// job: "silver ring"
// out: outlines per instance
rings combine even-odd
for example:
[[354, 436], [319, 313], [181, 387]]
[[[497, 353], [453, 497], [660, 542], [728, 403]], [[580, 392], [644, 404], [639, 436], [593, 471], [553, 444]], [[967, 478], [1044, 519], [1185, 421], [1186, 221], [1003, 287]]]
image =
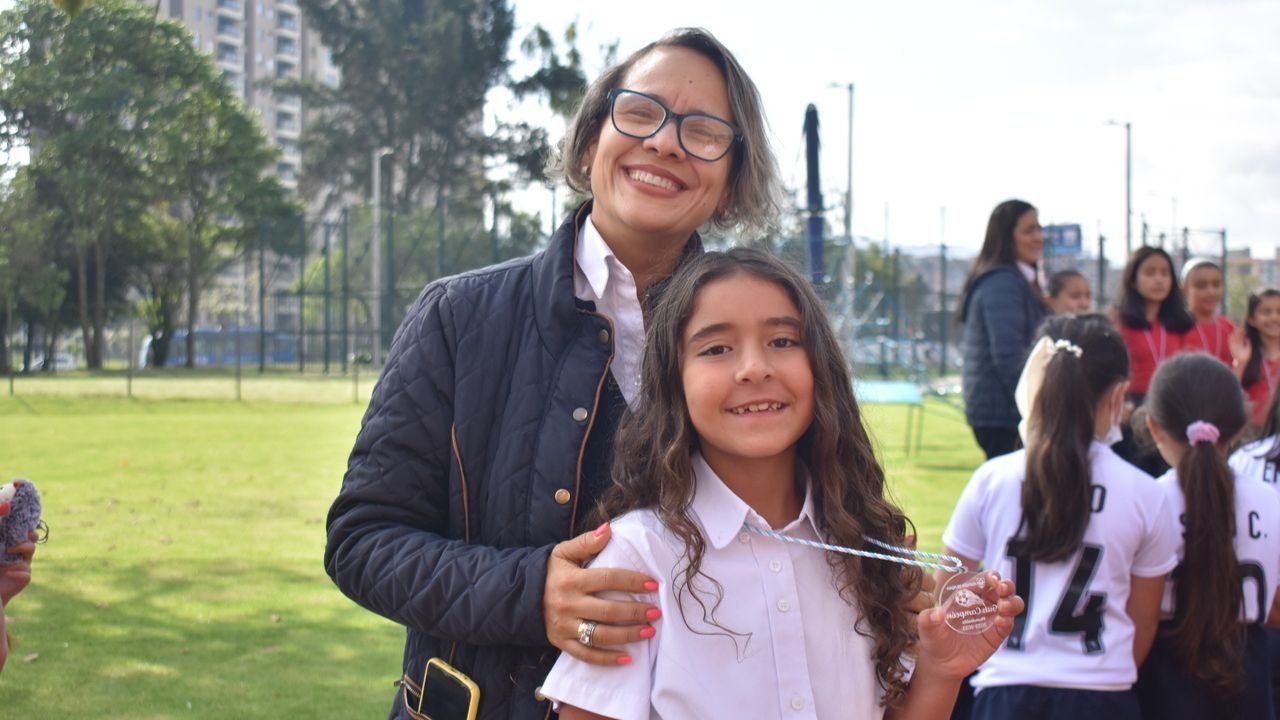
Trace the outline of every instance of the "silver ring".
[[578, 625], [577, 634], [579, 642], [588, 647], [592, 646], [592, 641], [593, 635], [598, 625], [595, 621], [582, 620]]

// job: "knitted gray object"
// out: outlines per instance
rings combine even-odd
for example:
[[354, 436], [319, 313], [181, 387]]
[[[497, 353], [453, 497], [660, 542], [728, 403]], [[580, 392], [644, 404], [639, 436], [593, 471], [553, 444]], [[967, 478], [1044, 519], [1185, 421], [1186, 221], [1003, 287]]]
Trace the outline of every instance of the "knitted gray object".
[[21, 556], [11, 555], [3, 551], [5, 548], [29, 541], [30, 532], [36, 529], [41, 517], [41, 505], [39, 492], [31, 481], [23, 479], [16, 479], [0, 488], [0, 563], [15, 563], [24, 560]]

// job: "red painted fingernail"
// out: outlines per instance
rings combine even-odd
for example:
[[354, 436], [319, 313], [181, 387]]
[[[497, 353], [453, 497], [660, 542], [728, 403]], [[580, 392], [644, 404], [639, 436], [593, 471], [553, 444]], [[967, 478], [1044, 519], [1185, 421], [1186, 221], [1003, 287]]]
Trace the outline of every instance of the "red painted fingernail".
[[647, 619], [652, 620], [657, 620], [661, 618], [662, 614], [660, 610], [656, 608], [651, 608], [646, 611], [645, 615]]
[[630, 664], [633, 660], [630, 656], [624, 656], [618, 657], [617, 664], [622, 665], [626, 665]]
[[640, 637], [644, 639], [649, 639], [656, 635], [656, 631], [653, 627], [647, 626], [640, 631]]
[[604, 522], [592, 532], [596, 537], [600, 537], [607, 531], [608, 527], [608, 522]]
[[644, 583], [644, 589], [649, 592], [656, 592], [658, 589], [658, 582], [650, 580]]

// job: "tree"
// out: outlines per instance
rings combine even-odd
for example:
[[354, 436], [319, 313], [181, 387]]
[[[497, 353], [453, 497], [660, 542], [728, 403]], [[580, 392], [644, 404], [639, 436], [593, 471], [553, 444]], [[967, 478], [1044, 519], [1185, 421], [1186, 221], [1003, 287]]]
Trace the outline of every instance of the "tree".
[[[295, 81], [278, 82], [276, 92], [295, 94], [315, 113], [304, 132], [301, 188], [308, 197], [320, 200], [370, 194], [373, 154], [383, 146], [393, 151], [382, 167], [392, 191], [386, 220], [393, 226], [389, 286], [403, 288], [490, 261], [493, 210], [507, 207], [501, 200], [514, 183], [541, 180], [549, 143], [544, 129], [521, 123], [499, 122], [495, 131], [486, 134], [483, 119], [486, 98], [493, 88], [508, 84], [518, 97], [546, 95], [554, 108], [573, 107], [586, 86], [572, 32], [565, 38], [571, 49], [561, 56], [547, 32], [532, 35], [525, 52], [538, 59], [539, 70], [518, 81], [508, 77], [513, 14], [507, 0], [390, 0], [373, 4], [346, 0], [300, 0], [301, 7], [342, 73], [337, 86]], [[529, 218], [510, 216], [500, 227], [522, 229]], [[392, 327], [399, 310], [390, 299], [386, 325]], [[353, 236], [369, 237], [362, 233], [353, 225]]]
[[[57, 328], [60, 308], [65, 300], [66, 273], [56, 262], [55, 248], [47, 241], [55, 233], [58, 223], [56, 214], [41, 206], [37, 200], [31, 172], [19, 169], [0, 201], [0, 372], [10, 372], [11, 351], [7, 343], [13, 328], [10, 323], [19, 321], [27, 326], [28, 341], [25, 345], [23, 367], [30, 367], [35, 325]], [[46, 347], [45, 357], [52, 357]]]
[[[106, 318], [110, 308], [121, 308], [126, 284], [150, 273], [128, 265], [135, 257], [166, 264], [174, 258], [156, 259], [151, 251], [161, 248], [180, 250], [138, 230], [147, 226], [142, 217], [160, 208], [183, 222], [187, 323], [194, 326], [200, 295], [211, 276], [245, 244], [259, 218], [295, 214], [276, 181], [266, 176], [275, 158], [253, 120], [221, 81], [209, 58], [193, 48], [189, 34], [175, 22], [156, 22], [154, 9], [128, 0], [102, 0], [71, 16], [40, 0], [23, 0], [14, 9], [0, 14], [0, 30], [8, 40], [0, 46], [0, 147], [30, 146], [40, 202], [60, 213], [63, 236], [72, 250], [72, 272], [88, 366], [101, 368]], [[171, 298], [152, 297], [158, 307], [166, 307]]]
[[[206, 61], [198, 85], [182, 99], [166, 107], [157, 125], [155, 141], [166, 164], [160, 175], [164, 181], [170, 213], [182, 222], [184, 245], [187, 328], [195, 328], [201, 297], [215, 275], [236, 259], [256, 236], [255, 231], [258, 221], [288, 222], [299, 213], [276, 178], [265, 174], [277, 157], [255, 122], [226, 86], [215, 77], [211, 67]], [[195, 367], [195, 333], [189, 331], [186, 337], [186, 367]]]

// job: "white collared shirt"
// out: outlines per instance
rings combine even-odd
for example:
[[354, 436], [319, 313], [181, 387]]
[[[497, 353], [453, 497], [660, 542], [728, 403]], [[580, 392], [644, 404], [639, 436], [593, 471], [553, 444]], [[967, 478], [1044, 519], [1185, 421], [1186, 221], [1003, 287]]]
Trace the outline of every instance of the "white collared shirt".
[[640, 368], [645, 340], [644, 317], [638, 297], [634, 276], [616, 257], [596, 228], [589, 214], [583, 222], [576, 241], [574, 284], [576, 298], [595, 303], [596, 311], [612, 319], [614, 336], [614, 353], [611, 365], [611, 372], [629, 406], [634, 409], [640, 394]]
[[[655, 594], [613, 597], [655, 603], [663, 613], [654, 638], [624, 646], [634, 662], [624, 666], [591, 666], [563, 653], [541, 688], [546, 697], [619, 720], [746, 718], [760, 719], [879, 718], [883, 716], [870, 639], [854, 631], [859, 614], [839, 597], [825, 552], [745, 531], [744, 521], [768, 529], [768, 523], [724, 485], [700, 456], [693, 456], [696, 486], [691, 512], [707, 544], [696, 586], [707, 613], [687, 591], [678, 596], [677, 576], [684, 566], [684, 547], [651, 510], [634, 511], [612, 521], [612, 539], [591, 566], [634, 569], [658, 580], [661, 589]], [[779, 531], [791, 537], [819, 540], [811, 492], [807, 491], [800, 516]], [[718, 605], [709, 577], [719, 583], [724, 595]]]

